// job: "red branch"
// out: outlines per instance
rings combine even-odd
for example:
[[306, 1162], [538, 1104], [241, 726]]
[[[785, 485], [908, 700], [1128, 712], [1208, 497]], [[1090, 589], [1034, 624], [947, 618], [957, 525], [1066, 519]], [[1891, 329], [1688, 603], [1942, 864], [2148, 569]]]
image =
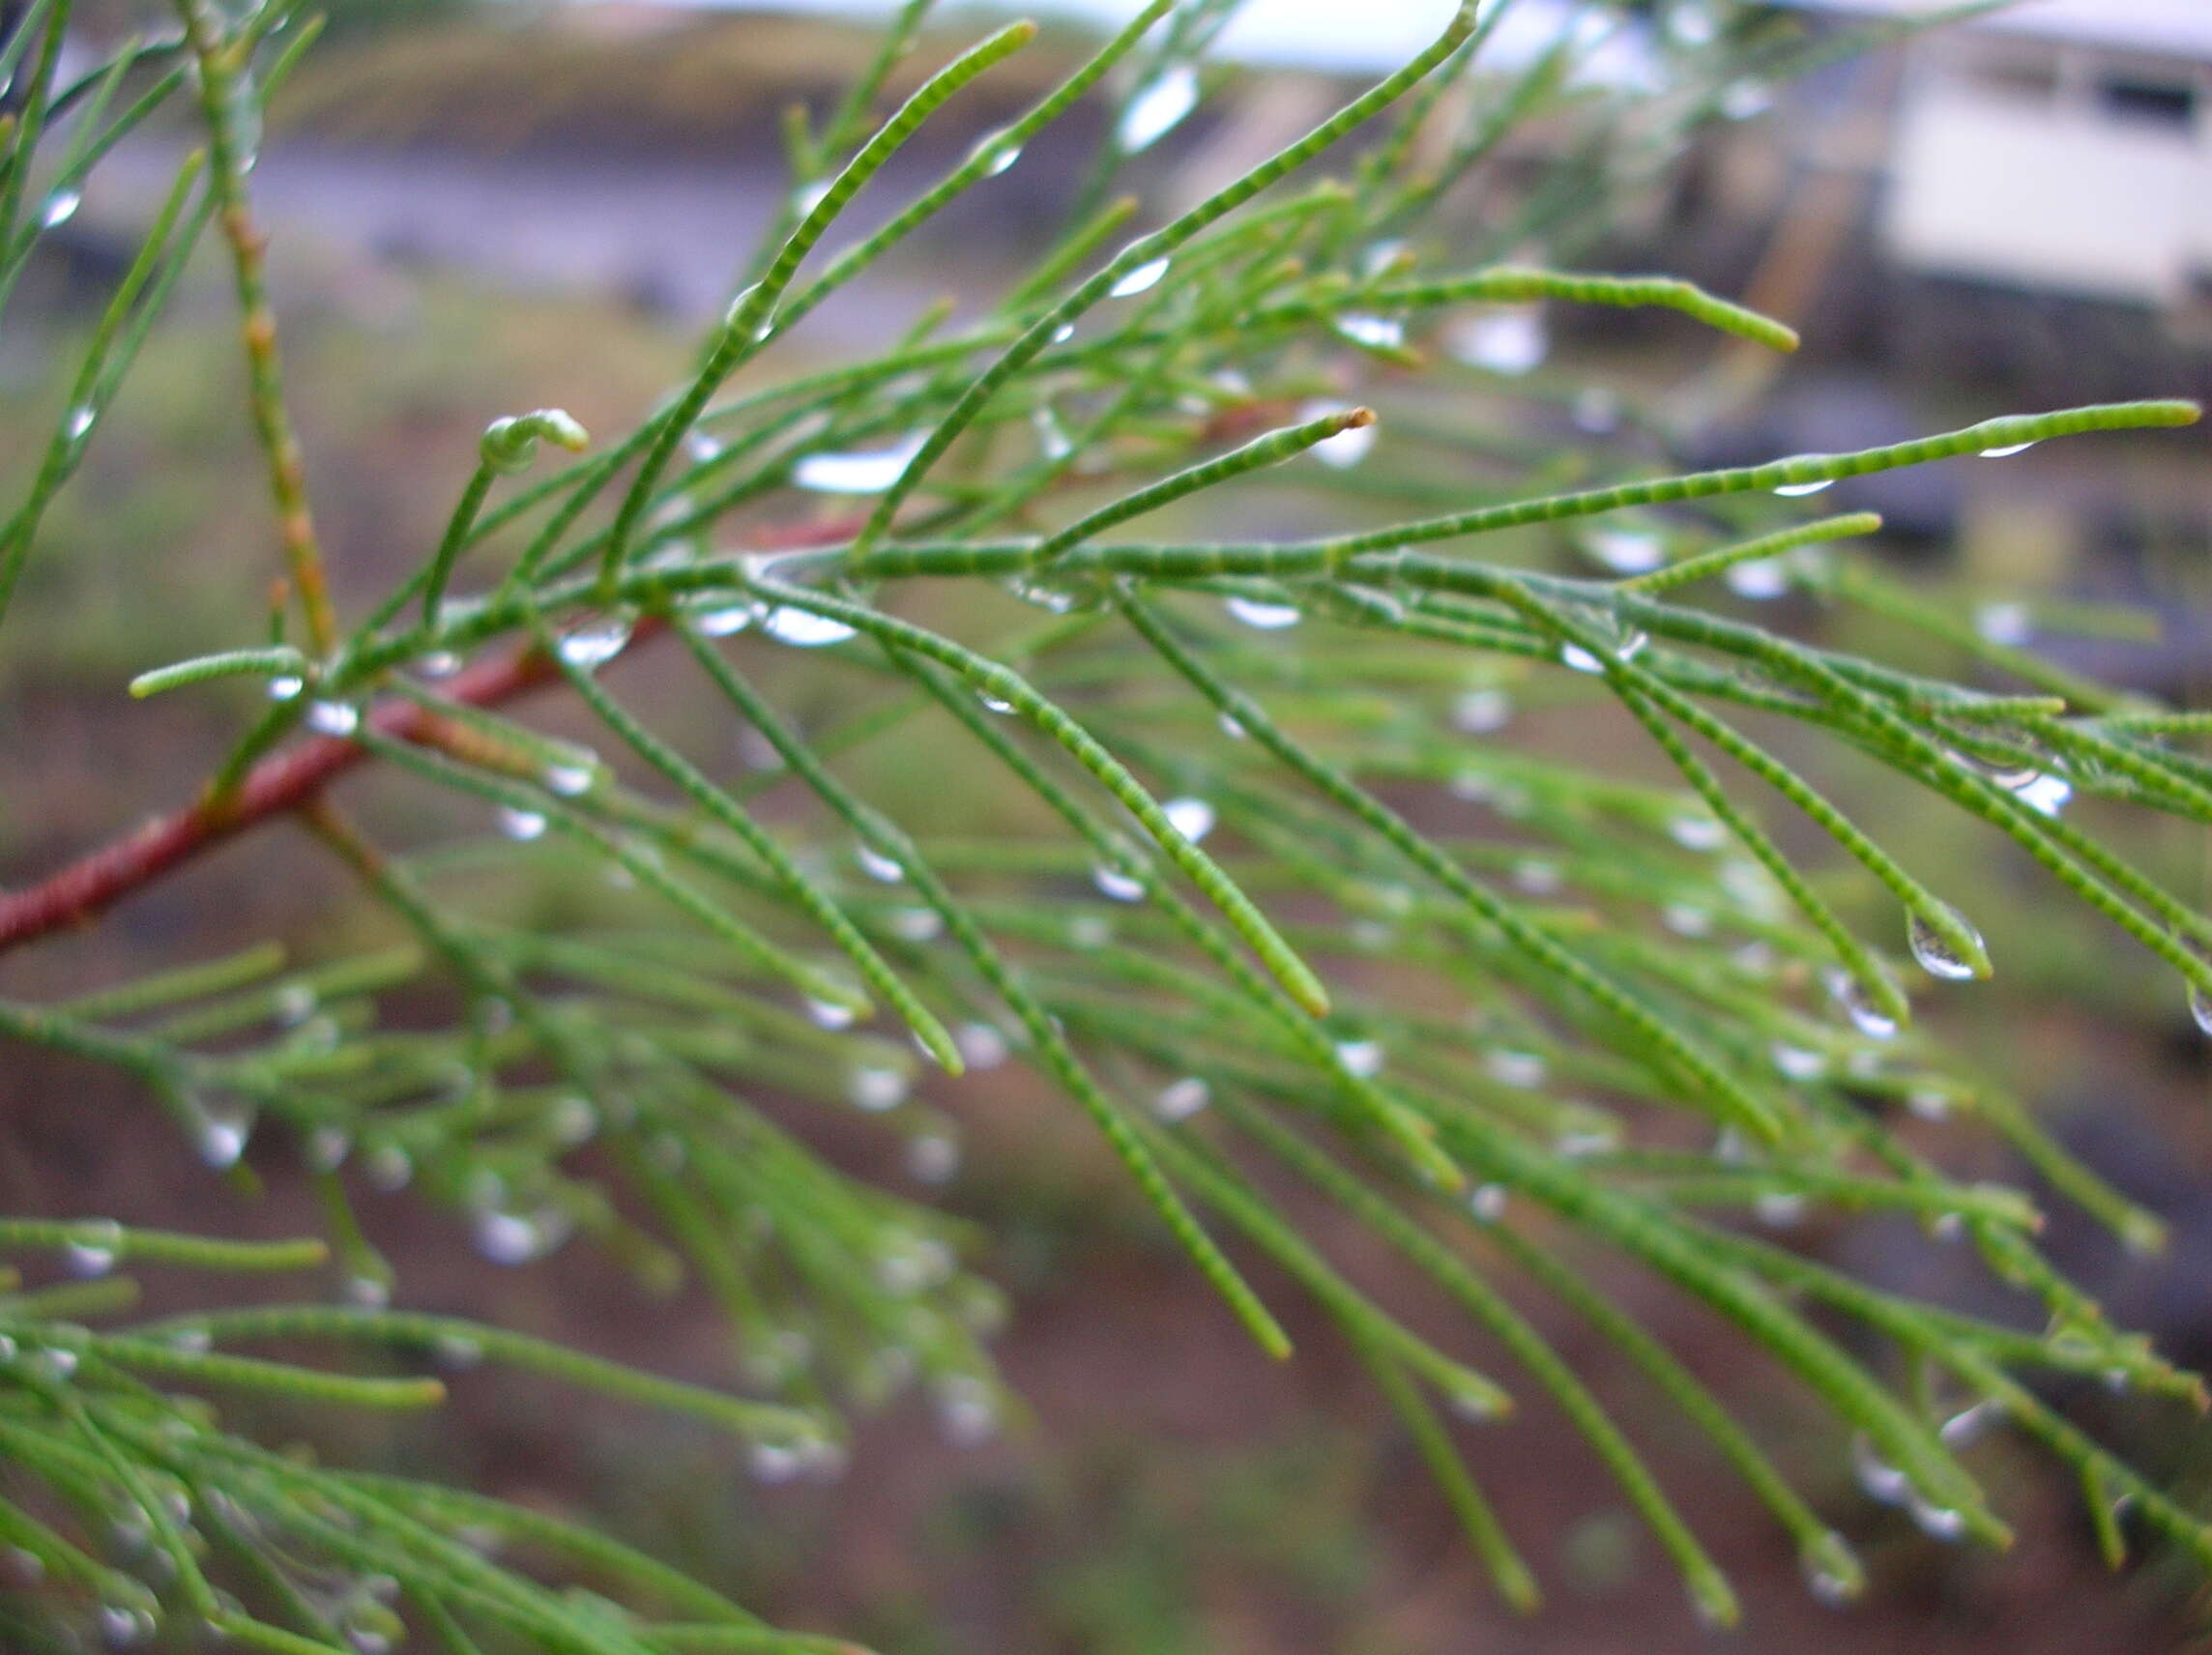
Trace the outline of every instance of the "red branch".
[[[364, 749], [343, 739], [321, 737], [265, 759], [251, 768], [239, 787], [221, 801], [205, 799], [149, 822], [139, 829], [90, 854], [27, 889], [0, 898], [0, 952], [70, 926], [87, 924], [119, 900], [181, 865], [275, 817], [314, 800], [328, 784], [370, 757]], [[532, 644], [475, 666], [455, 677], [445, 692], [450, 700], [480, 708], [503, 704], [558, 679], [556, 665]], [[394, 698], [371, 710], [369, 725], [383, 735], [411, 742], [427, 735], [439, 715], [419, 704]]]
[[[125, 897], [195, 857], [279, 815], [295, 811], [318, 798], [327, 785], [370, 757], [364, 749], [342, 738], [316, 738], [253, 765], [239, 787], [218, 804], [207, 799], [156, 819], [129, 836], [100, 848], [25, 890], [0, 896], [0, 953], [57, 931], [89, 923]], [[560, 680], [559, 668], [532, 644], [468, 669], [445, 686], [445, 699], [477, 708], [498, 706]], [[850, 539], [865, 520], [863, 513], [767, 528], [753, 533], [759, 550], [781, 551], [831, 545]], [[384, 736], [412, 742], [434, 740], [440, 720], [434, 710], [394, 698], [371, 710], [369, 727]], [[650, 616], [641, 620], [630, 638], [631, 649], [665, 629], [665, 622]]]

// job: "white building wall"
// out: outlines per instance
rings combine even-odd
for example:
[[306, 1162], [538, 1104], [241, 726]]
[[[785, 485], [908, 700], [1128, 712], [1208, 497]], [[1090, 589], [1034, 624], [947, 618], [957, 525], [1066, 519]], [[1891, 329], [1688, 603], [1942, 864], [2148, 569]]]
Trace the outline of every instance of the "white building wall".
[[1994, 94], [1940, 66], [1913, 77], [1899, 113], [1884, 227], [1892, 251], [1904, 263], [1932, 272], [2162, 305], [2179, 304], [2195, 282], [2212, 276], [2212, 122], [2200, 108], [2194, 131], [2116, 118], [2086, 98], [2059, 97], [2041, 104]]

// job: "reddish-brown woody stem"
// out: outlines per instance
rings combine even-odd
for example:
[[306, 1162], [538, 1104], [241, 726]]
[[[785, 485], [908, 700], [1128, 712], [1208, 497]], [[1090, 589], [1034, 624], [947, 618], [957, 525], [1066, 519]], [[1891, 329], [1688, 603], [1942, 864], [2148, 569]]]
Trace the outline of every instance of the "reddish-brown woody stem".
[[[341, 738], [315, 738], [254, 765], [238, 788], [218, 801], [205, 799], [157, 819], [129, 836], [102, 848], [26, 890], [0, 897], [0, 951], [97, 917], [123, 897], [276, 815], [292, 811], [315, 798], [329, 783], [368, 759], [364, 749]], [[472, 667], [454, 678], [446, 689], [447, 698], [475, 708], [497, 706], [559, 680], [553, 664], [533, 644]], [[419, 740], [439, 718], [434, 710], [393, 698], [370, 710], [369, 725], [381, 734], [403, 740]], [[658, 628], [649, 619], [633, 633], [633, 645]]]

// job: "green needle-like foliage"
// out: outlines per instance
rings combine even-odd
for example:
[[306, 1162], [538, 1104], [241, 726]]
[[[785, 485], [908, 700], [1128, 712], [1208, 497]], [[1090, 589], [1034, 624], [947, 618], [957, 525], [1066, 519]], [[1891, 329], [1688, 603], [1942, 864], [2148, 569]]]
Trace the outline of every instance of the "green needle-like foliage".
[[[1729, 1404], [1615, 1296], [1623, 1265], [1693, 1299], [1785, 1371], [1869, 1488], [1943, 1540], [2009, 1534], [1962, 1445], [2000, 1421], [2073, 1470], [2116, 1563], [2114, 1501], [2204, 1565], [2212, 1527], [2059, 1412], [2048, 1380], [2087, 1375], [2201, 1408], [2201, 1385], [2117, 1328], [2036, 1249], [2043, 1214], [2023, 1191], [1949, 1174], [1905, 1120], [1953, 1115], [1984, 1127], [2132, 1248], [2156, 1248], [2160, 1222], [2069, 1158], [2021, 1104], [1911, 1024], [1915, 1000], [1992, 974], [1992, 952], [1914, 845], [1818, 773], [1846, 751], [1994, 829], [2177, 979], [2212, 1034], [2212, 920], [2156, 866], [2151, 822], [2212, 825], [2207, 716], [2089, 682], [1879, 569], [1872, 513], [1805, 518], [1790, 500], [1870, 473], [2197, 420], [2170, 399], [2016, 414], [1862, 451], [1681, 472], [1655, 418], [1638, 448], [1552, 434], [1533, 392], [1490, 425], [1501, 387], [1444, 347], [1485, 306], [1640, 306], [1781, 351], [1791, 329], [1680, 280], [1518, 263], [1537, 245], [1572, 265], [1744, 74], [1775, 80], [1825, 54], [1767, 26], [1670, 60], [1659, 85], [1597, 96], [1576, 81], [1585, 30], [1519, 72], [1490, 65], [1497, 6], [1465, 5], [1430, 47], [1286, 147], [1172, 215], [1135, 163], [1234, 0], [1158, 0], [865, 236], [845, 236], [852, 202], [1037, 32], [1021, 21], [946, 49], [913, 0], [838, 106], [787, 127], [794, 188], [681, 386], [598, 446], [561, 409], [493, 418], [443, 532], [359, 618], [335, 606], [287, 399], [251, 188], [262, 104], [313, 35], [292, 0], [177, 0], [177, 24], [64, 83], [71, 0], [36, 0], [0, 44], [0, 305], [105, 156], [159, 111], [204, 128], [102, 313], [0, 529], [0, 621], [172, 288], [210, 229], [224, 246], [287, 588], [273, 623], [115, 686], [136, 697], [254, 679], [268, 702], [187, 809], [0, 903], [0, 950], [96, 916], [205, 846], [294, 812], [402, 941], [296, 966], [276, 944], [179, 962], [65, 1002], [0, 1001], [0, 1039], [124, 1071], [224, 1171], [263, 1140], [294, 1152], [328, 1219], [321, 1241], [235, 1243], [70, 1216], [0, 1218], [0, 1253], [66, 1261], [76, 1279], [0, 1292], [0, 1541], [44, 1583], [6, 1634], [59, 1646], [81, 1625], [122, 1644], [168, 1623], [267, 1649], [829, 1650], [605, 1538], [464, 1491], [332, 1466], [253, 1439], [199, 1394], [335, 1409], [435, 1407], [422, 1358], [501, 1364], [734, 1433], [767, 1478], [837, 1470], [844, 1414], [920, 1382], [963, 1437], [1005, 1411], [984, 1341], [1003, 1318], [985, 1234], [836, 1168], [807, 1138], [825, 1111], [877, 1116], [925, 1178], [949, 1175], [966, 1075], [1017, 1059], [1093, 1125], [1151, 1210], [1268, 1355], [1294, 1354], [1246, 1261], [1266, 1259], [1350, 1341], [1510, 1605], [1532, 1610], [1544, 1589], [1470, 1470], [1467, 1415], [1496, 1435], [1525, 1394], [1557, 1404], [1716, 1622], [1735, 1620], [1739, 1594], [1615, 1406], [1565, 1355], [1554, 1323], [1596, 1332], [1703, 1438], [1789, 1534], [1824, 1599], [1862, 1589], [1851, 1550]], [[700, 1389], [488, 1325], [414, 1312], [349, 1205], [359, 1182], [461, 1212], [493, 1261], [523, 1265], [576, 1238], [659, 1292], [695, 1278], [729, 1325], [743, 1395]], [[1043, 130], [1103, 101], [1109, 138], [1057, 231], [997, 300], [934, 309], [873, 354], [828, 363], [788, 345], [817, 306], [1009, 169]], [[1903, 1213], [1975, 1256], [2023, 1314], [1984, 1321], [1863, 1283], [1763, 1234], [1817, 1209]], [[121, 1263], [228, 1273], [315, 1269], [329, 1258], [343, 1293], [134, 1323]], [[1965, 682], [1758, 623], [1735, 598], [1790, 591], [1925, 642]], [[501, 832], [373, 839], [339, 810], [338, 778], [359, 769], [446, 797]], [[1647, 737], [1660, 787], [1507, 739], [1522, 703]], [[1432, 1336], [1372, 1299], [1321, 1242], [1349, 1221], [1464, 1320]], [[523, 870], [585, 890], [560, 925], [520, 925], [487, 875]], [[1558, 540], [1612, 528], [1651, 554], [1600, 579], [1554, 566]], [[1508, 136], [1544, 121], [1557, 174], [1510, 196], [1495, 164]], [[612, 755], [526, 722], [511, 702], [558, 688]], [[233, 1348], [264, 1341], [374, 1356], [370, 1372], [299, 1365]], [[680, 710], [619, 681], [652, 648], [689, 689]], [[911, 51], [942, 59], [888, 116], [883, 89]], [[883, 780], [894, 749], [929, 772], [927, 808]], [[748, 742], [749, 769], [701, 756], [701, 724]], [[1806, 858], [1799, 817], [1841, 854]]]

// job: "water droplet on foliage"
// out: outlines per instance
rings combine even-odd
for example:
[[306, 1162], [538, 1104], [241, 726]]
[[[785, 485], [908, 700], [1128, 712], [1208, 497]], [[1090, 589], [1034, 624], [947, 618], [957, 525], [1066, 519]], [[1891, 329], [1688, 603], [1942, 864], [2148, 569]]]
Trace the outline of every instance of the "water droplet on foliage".
[[287, 674], [274, 677], [267, 682], [266, 692], [270, 701], [286, 702], [297, 698], [305, 688], [305, 681], [301, 676]]
[[1017, 163], [1023, 155], [1023, 146], [1001, 131], [987, 134], [979, 140], [971, 154], [971, 160], [982, 162], [984, 177], [999, 177]]
[[1975, 629], [1986, 642], [2007, 647], [2023, 647], [2033, 639], [2034, 628], [2031, 612], [2026, 604], [2010, 600], [1999, 600], [1982, 604], [1975, 613]]
[[1049, 460], [1058, 461], [1067, 458], [1074, 450], [1073, 442], [1062, 423], [1056, 412], [1049, 406], [1040, 406], [1033, 412], [1032, 422], [1037, 437], [1040, 452]]
[[1549, 352], [1549, 335], [1540, 311], [1532, 307], [1491, 309], [1470, 317], [1447, 335], [1447, 348], [1461, 363], [1512, 378], [1526, 375], [1540, 365]]
[[1232, 596], [1224, 600], [1224, 607], [1232, 618], [1248, 626], [1265, 630], [1282, 629], [1297, 624], [1302, 618], [1301, 610], [1292, 605], [1268, 603], [1239, 596]]
[[1384, 1052], [1381, 1044], [1371, 1038], [1338, 1042], [1336, 1049], [1338, 1060], [1347, 1073], [1358, 1078], [1371, 1078], [1380, 1073], [1383, 1065]]
[[1806, 1208], [1806, 1198], [1800, 1193], [1769, 1191], [1758, 1196], [1754, 1204], [1756, 1215], [1762, 1224], [1775, 1229], [1790, 1228], [1801, 1222]]
[[924, 446], [925, 436], [917, 433], [885, 450], [807, 454], [795, 463], [790, 477], [795, 486], [816, 492], [846, 494], [883, 493], [893, 486]]
[[112, 1648], [129, 1648], [149, 1640], [156, 1635], [157, 1624], [153, 1614], [143, 1607], [102, 1604], [96, 1610], [95, 1618], [101, 1637]]
[[113, 1268], [124, 1242], [122, 1225], [111, 1219], [86, 1221], [76, 1226], [64, 1253], [65, 1266], [74, 1275], [89, 1278], [103, 1276]]
[[854, 856], [856, 862], [869, 878], [884, 884], [901, 883], [905, 877], [905, 868], [894, 858], [880, 853], [863, 842], [855, 847]]
[[1820, 1053], [1797, 1047], [1782, 1042], [1776, 1042], [1769, 1048], [1769, 1055], [1776, 1067], [1785, 1077], [1796, 1082], [1809, 1082], [1820, 1078], [1827, 1071], [1827, 1060]]
[[334, 1171], [344, 1162], [352, 1147], [352, 1138], [344, 1130], [330, 1126], [321, 1126], [308, 1131], [304, 1146], [304, 1157], [310, 1170], [325, 1173]]
[[899, 1070], [883, 1066], [863, 1065], [855, 1068], [849, 1077], [847, 1090], [848, 1099], [855, 1107], [870, 1113], [882, 1113], [897, 1107], [907, 1097], [910, 1084], [907, 1076]]
[[1549, 1069], [1545, 1060], [1540, 1054], [1505, 1049], [1495, 1049], [1485, 1053], [1482, 1061], [1485, 1074], [1500, 1085], [1520, 1089], [1532, 1089], [1543, 1086]]
[[1126, 154], [1136, 154], [1150, 146], [1186, 118], [1199, 102], [1200, 87], [1197, 73], [1190, 64], [1176, 64], [1166, 68], [1128, 101], [1116, 127], [1116, 144]]
[[[1965, 955], [1926, 917], [1915, 912], [1908, 920], [1908, 944], [1910, 951], [1919, 965], [1931, 974], [1944, 980], [1969, 980], [1980, 974], [1976, 965]], [[1945, 914], [1951, 921], [1978, 944], [1980, 940], [1978, 932], [1954, 911], [1945, 909]]]
[[1010, 1054], [1009, 1046], [1004, 1036], [993, 1026], [978, 1021], [962, 1024], [954, 1032], [954, 1041], [967, 1067], [972, 1071], [992, 1069], [1003, 1064]]
[[1210, 1099], [1210, 1089], [1206, 1082], [1196, 1077], [1183, 1077], [1162, 1089], [1153, 1100], [1153, 1111], [1160, 1119], [1173, 1123], [1188, 1119], [1206, 1108]]
[[1831, 996], [1860, 1033], [1875, 1039], [1887, 1040], [1895, 1037], [1899, 1031], [1899, 1023], [1879, 1007], [1867, 987], [1853, 973], [1836, 967], [1825, 974], [1825, 984]]
[[816, 648], [841, 643], [855, 636], [855, 628], [833, 618], [792, 606], [779, 606], [769, 610], [762, 623], [764, 632], [784, 644], [800, 648]]
[[1186, 840], [1195, 844], [1206, 838], [1217, 822], [1216, 811], [1206, 799], [1185, 797], [1167, 800], [1161, 808], [1172, 828]]
[[225, 1100], [213, 1104], [203, 1104], [197, 1109], [194, 1128], [195, 1147], [202, 1161], [212, 1168], [224, 1169], [235, 1165], [242, 1156], [253, 1127], [254, 1114], [251, 1106], [236, 1100]]
[[1745, 121], [1763, 113], [1772, 106], [1772, 94], [1762, 83], [1747, 79], [1734, 82], [1725, 89], [1719, 102], [1720, 112], [1731, 121]]
[[1546, 896], [1557, 894], [1564, 886], [1564, 875], [1557, 863], [1540, 858], [1528, 858], [1516, 863], [1511, 872], [1512, 881], [1517, 887], [1529, 895]]
[[1484, 1183], [1475, 1187], [1469, 1197], [1470, 1210], [1476, 1219], [1487, 1224], [1494, 1224], [1501, 1220], [1506, 1212], [1509, 1197], [1505, 1186], [1496, 1183]]
[[2033, 440], [2010, 445], [1997, 447], [1981, 450], [1979, 457], [1994, 459], [2011, 457], [2026, 451], [2037, 445]]
[[1579, 545], [1595, 563], [1616, 573], [1635, 574], [1657, 568], [1665, 560], [1664, 542], [1657, 533], [1609, 526], [1586, 529], [1579, 538]]
[[2021, 800], [2030, 808], [2048, 817], [2057, 817], [2073, 797], [2074, 790], [2071, 783], [2056, 775], [2039, 772], [2012, 790]]
[[1881, 1459], [1870, 1438], [1861, 1434], [1853, 1437], [1851, 1453], [1854, 1477], [1867, 1496], [1884, 1504], [1897, 1505], [1905, 1502], [1909, 1494], [1909, 1480], [1904, 1472]]
[[351, 736], [358, 728], [360, 720], [359, 709], [351, 705], [337, 702], [317, 701], [309, 705], [305, 721], [315, 731], [326, 736], [340, 738]]
[[589, 792], [598, 779], [598, 772], [596, 767], [588, 763], [554, 763], [545, 767], [540, 775], [540, 780], [549, 792], [562, 797], [576, 797]]
[[476, 1241], [480, 1252], [489, 1261], [506, 1265], [518, 1265], [546, 1255], [565, 1239], [568, 1229], [568, 1217], [557, 1209], [547, 1209], [532, 1216], [494, 1208], [480, 1214], [476, 1221]]
[[721, 595], [713, 595], [692, 613], [692, 621], [700, 632], [711, 637], [727, 637], [741, 632], [753, 622], [757, 612], [755, 605], [745, 601], [730, 602]]
[[570, 666], [589, 672], [614, 658], [628, 644], [633, 624], [623, 617], [608, 617], [578, 627], [562, 638], [557, 647], [561, 658]]
[[548, 825], [548, 818], [542, 813], [509, 805], [501, 805], [497, 814], [498, 828], [505, 836], [519, 842], [528, 842], [541, 837]]
[[1070, 945], [1080, 950], [1090, 950], [1105, 946], [1114, 937], [1112, 921], [1097, 914], [1078, 914], [1068, 923], [1068, 941]]
[[1097, 889], [1112, 900], [1132, 903], [1140, 900], [1146, 891], [1144, 882], [1103, 862], [1092, 869], [1092, 881]]
[[1727, 841], [1727, 830], [1723, 823], [1714, 818], [1698, 816], [1682, 816], [1669, 820], [1668, 828], [1669, 835], [1683, 848], [1699, 852], [1718, 851]]
[[46, 228], [55, 228], [69, 221], [76, 214], [82, 203], [82, 191], [73, 187], [66, 187], [52, 192], [46, 199], [40, 214], [41, 224]]
[[1839, 1533], [1828, 1531], [1808, 1542], [1800, 1553], [1800, 1565], [1809, 1589], [1816, 1600], [1830, 1607], [1840, 1607], [1856, 1599], [1864, 1589], [1864, 1570], [1848, 1543]]
[[1454, 728], [1464, 734], [1476, 735], [1492, 733], [1503, 727], [1511, 719], [1512, 702], [1506, 691], [1497, 688], [1477, 688], [1462, 692], [1454, 701], [1449, 718]]
[[893, 934], [908, 942], [920, 943], [931, 941], [940, 935], [944, 928], [944, 920], [938, 913], [930, 908], [917, 906], [896, 909], [888, 915], [887, 924]]
[[961, 1150], [956, 1140], [943, 1133], [927, 1133], [911, 1138], [906, 1145], [905, 1157], [908, 1173], [919, 1182], [941, 1185], [950, 1180], [958, 1171]]
[[857, 1010], [848, 1003], [806, 997], [802, 999], [802, 1008], [809, 1021], [826, 1030], [838, 1031], [851, 1027], [857, 1019]]
[[1962, 1512], [1935, 1504], [1914, 1491], [1907, 1491], [1906, 1505], [1913, 1522], [1930, 1537], [1946, 1542], [1957, 1541], [1964, 1536], [1966, 1522]]
[[1337, 333], [1353, 343], [1374, 349], [1396, 349], [1404, 346], [1405, 325], [1400, 319], [1362, 314], [1334, 317], [1333, 325]]
[[1135, 266], [1117, 278], [1108, 289], [1108, 298], [1125, 298], [1141, 294], [1157, 284], [1166, 274], [1170, 266], [1170, 260], [1162, 257]]
[[1735, 595], [1751, 601], [1768, 601], [1782, 596], [1789, 588], [1789, 566], [1779, 558], [1763, 558], [1731, 565], [1724, 572], [1724, 582]]
[[[1313, 445], [1309, 451], [1322, 462], [1337, 469], [1349, 469], [1360, 463], [1372, 450], [1377, 438], [1377, 426], [1371, 424], [1350, 427]], [[1314, 400], [1303, 404], [1298, 412], [1299, 421], [1305, 422], [1344, 411], [1344, 404], [1324, 400]]]
[[1804, 498], [1823, 492], [1832, 487], [1834, 482], [1833, 479], [1821, 479], [1808, 481], [1777, 485], [1773, 491], [1777, 496], [1787, 498]]

